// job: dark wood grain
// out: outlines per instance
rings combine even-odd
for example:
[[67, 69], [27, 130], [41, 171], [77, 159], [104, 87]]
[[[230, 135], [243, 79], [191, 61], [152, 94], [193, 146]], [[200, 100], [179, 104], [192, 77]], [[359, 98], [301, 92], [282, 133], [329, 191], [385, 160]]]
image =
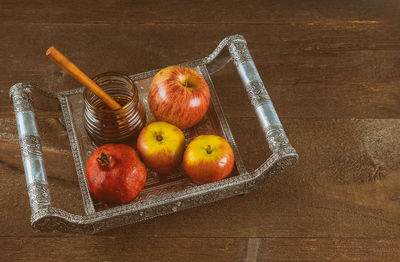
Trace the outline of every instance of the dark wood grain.
[[[69, 261], [110, 261], [188, 261], [244, 261], [248, 262], [257, 261], [303, 261], [375, 261], [396, 261], [400, 255], [400, 244], [399, 240], [383, 239], [368, 239], [304, 238], [300, 239], [292, 238], [195, 238], [138, 238], [133, 236], [117, 237], [102, 237], [94, 236], [76, 237], [70, 236], [62, 238], [44, 237], [33, 238], [25, 238], [5, 237], [0, 239], [0, 243], [5, 254], [2, 258], [6, 261], [24, 260], [28, 254], [31, 261], [52, 261], [56, 260]], [[38, 248], [37, 242], [43, 243]]]
[[[397, 261], [400, 256], [400, 244], [398, 240], [384, 239], [338, 239], [334, 238], [318, 239], [314, 238], [294, 239], [281, 238], [279, 239], [271, 239], [261, 240], [259, 244], [257, 261]], [[256, 243], [257, 239], [252, 241]]]
[[[400, 113], [400, 89], [398, 85], [400, 78], [398, 57], [400, 46], [392, 43], [400, 42], [400, 31], [397, 26], [373, 24], [356, 24], [351, 27], [331, 25], [319, 26], [303, 26], [281, 25], [278, 32], [275, 26], [251, 25], [92, 25], [50, 25], [42, 26], [34, 24], [22, 25], [0, 25], [0, 34], [8, 36], [0, 43], [1, 48], [9, 51], [2, 56], [7, 62], [0, 65], [3, 76], [0, 80], [1, 86], [8, 87], [18, 81], [32, 81], [48, 91], [57, 91], [79, 87], [78, 83], [44, 55], [47, 46], [54, 45], [90, 76], [107, 71], [118, 71], [132, 74], [204, 57], [209, 54], [225, 36], [241, 32], [248, 41], [251, 52], [280, 115], [286, 117], [361, 118], [397, 118]], [[228, 116], [249, 116], [253, 114], [248, 102], [242, 98], [245, 94], [234, 67], [231, 66], [212, 76]], [[0, 116], [10, 117], [11, 104], [6, 94], [0, 97]], [[48, 107], [44, 101], [37, 106], [41, 111]], [[260, 35], [260, 31], [269, 36], [267, 43]], [[188, 39], [182, 42], [177, 39]]]
[[[186, 261], [188, 258], [191, 261], [214, 261], [215, 258], [219, 261], [242, 261], [246, 254], [246, 239], [222, 238], [202, 238], [198, 239], [188, 238], [154, 238], [116, 237], [89, 237], [67, 237], [54, 239], [54, 237], [18, 238], [10, 238], [8, 237], [0, 239], [0, 243], [5, 254], [2, 258], [6, 261], [24, 260], [29, 253], [29, 261], [141, 261]], [[41, 242], [41, 248], [38, 249], [37, 242]], [[71, 250], [68, 252], [63, 252], [66, 250]]]
[[350, 2], [342, 0], [327, 3], [313, 0], [302, 3], [290, 0], [276, 2], [270, 0], [242, 1], [238, 0], [230, 1], [200, 1], [196, 4], [174, 0], [167, 1], [151, 2], [145, 0], [135, 1], [108, 1], [104, 0], [98, 1], [71, 1], [63, 3], [56, 3], [50, 0], [42, 1], [16, 2], [8, 0], [3, 0], [0, 14], [6, 23], [75, 24], [161, 24], [223, 24], [227, 23], [242, 24], [299, 24], [326, 19], [325, 23], [336, 24], [344, 24], [349, 21], [356, 21], [356, 23], [378, 23], [383, 20], [398, 19], [397, 13], [400, 9], [396, 1], [385, 1], [384, 3], [375, 1], [366, 1], [361, 5], [356, 2]]
[[[399, 5], [397, 1], [364, 1], [360, 2], [338, 1], [200, 1], [196, 3], [176, 1], [76, 1], [61, 2], [47, 1], [14, 1], [2, 0], [0, 7], [0, 129], [0, 260], [59, 261], [284, 261], [396, 261], [400, 256], [400, 153], [400, 32]], [[300, 161], [295, 167], [272, 179], [256, 190], [244, 195], [90, 236], [78, 236], [36, 233], [31, 230], [29, 205], [12, 104], [8, 97], [9, 87], [16, 82], [30, 81], [51, 92], [80, 87], [76, 82], [48, 59], [44, 53], [49, 46], [54, 45], [90, 76], [107, 71], [116, 71], [134, 74], [203, 57], [209, 54], [224, 37], [233, 34], [243, 34], [247, 40], [249, 48], [292, 144], [300, 154]], [[58, 120], [61, 116], [57, 102], [34, 92], [34, 99], [53, 204], [72, 213], [83, 214], [82, 202], [66, 132]], [[260, 165], [270, 154], [248, 99], [233, 65], [213, 74], [212, 78], [245, 164], [250, 171]]]

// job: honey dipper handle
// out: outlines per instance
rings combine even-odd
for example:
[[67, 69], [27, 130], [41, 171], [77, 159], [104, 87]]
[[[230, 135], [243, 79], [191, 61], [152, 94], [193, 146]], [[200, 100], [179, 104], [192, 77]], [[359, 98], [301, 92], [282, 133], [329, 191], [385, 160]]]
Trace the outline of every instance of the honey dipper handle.
[[62, 68], [66, 71], [80, 83], [84, 86], [90, 90], [104, 102], [108, 106], [113, 110], [116, 110], [121, 108], [120, 104], [119, 104], [110, 96], [105, 92], [92, 80], [77, 67], [53, 46], [52, 46], [47, 50], [46, 55], [50, 58]]

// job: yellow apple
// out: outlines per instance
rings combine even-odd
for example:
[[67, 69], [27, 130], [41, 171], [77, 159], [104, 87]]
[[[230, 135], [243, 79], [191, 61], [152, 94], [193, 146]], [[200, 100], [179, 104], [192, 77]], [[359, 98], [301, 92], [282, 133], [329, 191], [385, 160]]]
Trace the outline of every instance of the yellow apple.
[[141, 130], [137, 142], [137, 149], [145, 165], [152, 170], [160, 174], [167, 174], [173, 172], [180, 165], [184, 149], [184, 142], [185, 140], [183, 132], [177, 127], [166, 122], [158, 121], [150, 124]]
[[202, 184], [220, 180], [228, 176], [232, 171], [234, 164], [234, 155], [232, 149], [227, 141], [223, 137], [212, 135], [202, 135], [197, 137], [189, 143], [183, 157], [183, 166], [185, 171], [194, 182], [198, 184]]

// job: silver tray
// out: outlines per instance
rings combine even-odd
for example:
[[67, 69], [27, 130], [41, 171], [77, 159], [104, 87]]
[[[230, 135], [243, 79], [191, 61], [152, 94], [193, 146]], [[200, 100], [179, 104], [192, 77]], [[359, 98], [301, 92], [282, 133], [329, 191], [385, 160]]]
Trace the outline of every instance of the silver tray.
[[[84, 172], [86, 160], [96, 147], [84, 130], [83, 119], [82, 88], [52, 94], [42, 91], [45, 95], [57, 99], [61, 106], [74, 160], [86, 215], [83, 216], [72, 214], [51, 205], [50, 194], [42, 154], [41, 145], [35, 118], [31, 89], [36, 87], [29, 83], [17, 83], [10, 88], [10, 96], [13, 101], [31, 209], [31, 224], [36, 231], [52, 231], [72, 233], [92, 233], [133, 223], [238, 195], [246, 193], [262, 183], [268, 178], [294, 165], [298, 159], [296, 151], [290, 144], [249, 52], [244, 36], [234, 35], [225, 38], [211, 55], [201, 59], [181, 64], [195, 69], [204, 77], [210, 87], [211, 97], [210, 107], [206, 115], [198, 125], [185, 131], [186, 144], [195, 136], [202, 134], [216, 134], [225, 137], [234, 150], [236, 166], [229, 177], [217, 182], [201, 185], [197, 185], [191, 182], [181, 169], [165, 178], [159, 177], [157, 173], [149, 171], [145, 187], [137, 198], [130, 203], [114, 207], [109, 207], [93, 200], [90, 195]], [[252, 172], [247, 172], [225, 117], [212, 82], [210, 75], [223, 67], [232, 60], [235, 65], [254, 109], [272, 154], [264, 163]], [[153, 120], [146, 101], [148, 88], [152, 78], [159, 69], [130, 76], [138, 88], [140, 96], [146, 108], [149, 123]]]

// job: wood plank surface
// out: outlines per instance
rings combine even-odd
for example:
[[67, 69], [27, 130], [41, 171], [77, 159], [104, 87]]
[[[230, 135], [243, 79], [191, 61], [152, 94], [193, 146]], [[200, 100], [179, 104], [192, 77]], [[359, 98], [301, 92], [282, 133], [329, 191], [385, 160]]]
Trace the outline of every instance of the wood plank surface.
[[[209, 261], [245, 262], [260, 261], [354, 261], [379, 261], [384, 262], [396, 261], [400, 255], [400, 244], [398, 240], [376, 239], [346, 239], [326, 238], [322, 239], [310, 238], [247, 238], [151, 238], [141, 238], [125, 236], [111, 237], [99, 237], [95, 236], [75, 237], [70, 236], [62, 238], [43, 237], [29, 238], [24, 237], [18, 238], [10, 237], [0, 238], [0, 244], [6, 252], [5, 261], [25, 260], [27, 253], [32, 254], [29, 261], [145, 261], [186, 261], [190, 257], [190, 261], [198, 262]], [[43, 243], [38, 248], [37, 242]], [[60, 252], [66, 249], [70, 252]]]
[[[1, 248], [6, 251], [7, 256], [3, 257], [4, 261], [26, 260], [26, 253], [33, 254], [28, 258], [32, 261], [150, 261], [186, 261], [187, 257], [192, 257], [191, 261], [211, 261], [215, 259], [219, 261], [242, 261], [246, 254], [246, 239], [222, 238], [201, 238], [197, 239], [189, 238], [154, 238], [116, 237], [105, 237], [101, 238], [88, 236], [90, 237], [66, 237], [55, 239], [51, 237], [23, 238], [4, 238], [0, 239]], [[41, 248], [37, 248], [37, 242], [41, 243]], [[60, 249], [65, 250], [71, 250], [68, 252], [60, 252]]]
[[17, 2], [10, 0], [2, 0], [1, 18], [5, 23], [78, 24], [156, 24], [160, 23], [177, 24], [233, 24], [246, 24], [301, 23], [324, 18], [328, 20], [327, 22], [340, 24], [352, 19], [362, 22], [367, 19], [373, 19], [371, 23], [389, 19], [397, 20], [399, 8], [397, 1], [366, 1], [362, 4], [340, 0], [328, 3], [315, 0], [310, 0], [303, 3], [297, 3], [291, 0], [286, 0], [277, 2], [260, 0], [246, 1], [235, 0], [231, 1], [200, 1], [195, 4], [189, 1], [182, 2], [177, 0], [150, 2], [145, 0], [135, 1], [110, 1], [102, 0], [94, 2], [86, 1], [71, 1], [63, 3], [58, 3], [48, 0], [41, 1]]
[[[0, 115], [0, 261], [336, 261], [396, 261], [400, 259], [400, 69], [400, 4], [396, 1], [288, 1], [162, 1], [157, 3], [150, 1], [17, 1], [0, 0], [0, 9]], [[251, 53], [292, 144], [300, 155], [300, 161], [295, 167], [270, 180], [266, 184], [247, 194], [90, 236], [36, 233], [31, 229], [29, 205], [12, 103], [8, 96], [9, 87], [17, 82], [30, 81], [51, 92], [80, 87], [77, 83], [44, 55], [46, 49], [53, 44], [90, 76], [107, 71], [118, 71], [133, 74], [208, 56], [224, 37], [233, 34], [243, 34]], [[62, 117], [57, 102], [34, 92], [34, 99], [53, 204], [72, 213], [83, 214], [82, 201], [66, 131], [58, 119]], [[233, 64], [211, 76], [247, 168], [252, 171], [271, 155]]]
[[[398, 55], [400, 46], [396, 44], [400, 42], [400, 28], [391, 25], [373, 24], [363, 24], [353, 27], [286, 25], [279, 26], [280, 31], [276, 32], [276, 27], [259, 25], [122, 25], [52, 25], [40, 26], [35, 24], [21, 25], [0, 25], [0, 34], [7, 36], [0, 42], [0, 47], [8, 52], [0, 56], [8, 62], [0, 65], [0, 70], [5, 73], [0, 80], [0, 84], [5, 87], [0, 98], [0, 117], [12, 117], [10, 113], [12, 106], [7, 95], [7, 88], [18, 81], [31, 81], [48, 91], [57, 91], [79, 87], [79, 84], [44, 55], [48, 46], [54, 45], [64, 53], [90, 76], [107, 71], [117, 71], [133, 74], [204, 57], [211, 53], [217, 45], [225, 36], [241, 32], [246, 38], [256, 64], [281, 117], [368, 118], [397, 118], [400, 113], [400, 91], [398, 87], [400, 79]], [[247, 100], [241, 99], [245, 94], [239, 78], [232, 64], [216, 74], [213, 78], [227, 116], [252, 116], [253, 112]], [[37, 109], [46, 111], [49, 102], [42, 100]], [[260, 31], [270, 36], [267, 44], [259, 37]], [[239, 105], [243, 110], [235, 110]], [[184, 41], [177, 41], [177, 39], [189, 39]], [[74, 43], [81, 43], [77, 48]]]

